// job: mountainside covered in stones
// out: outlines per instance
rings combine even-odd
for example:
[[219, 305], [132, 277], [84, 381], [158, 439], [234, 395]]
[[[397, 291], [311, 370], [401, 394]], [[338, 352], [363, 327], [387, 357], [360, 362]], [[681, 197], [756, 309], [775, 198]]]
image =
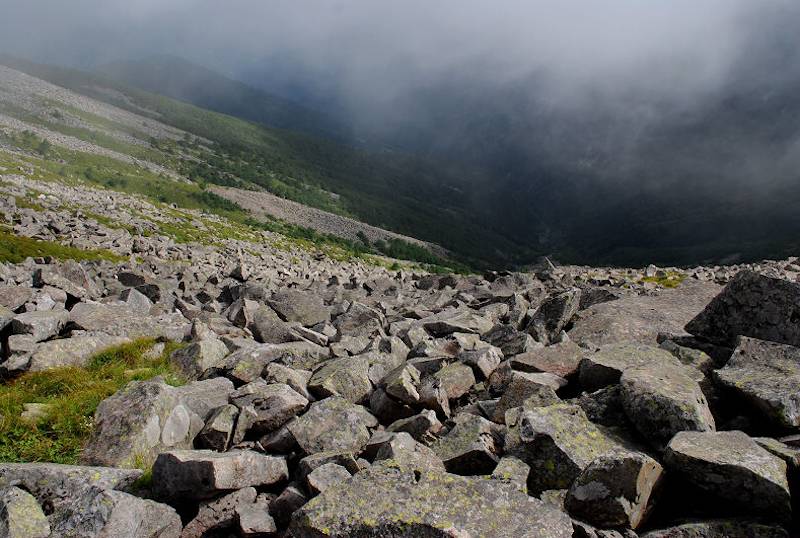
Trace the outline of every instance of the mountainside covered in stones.
[[[520, 537], [543, 538], [789, 537], [798, 533], [794, 505], [800, 461], [800, 285], [797, 259], [722, 267], [624, 269], [545, 265], [533, 272], [446, 273], [441, 267], [393, 259], [277, 221], [261, 220], [186, 179], [173, 157], [199, 158], [205, 142], [165, 124], [5, 71], [0, 159], [0, 537], [209, 537]], [[39, 90], [15, 90], [17, 83], [32, 84]]]

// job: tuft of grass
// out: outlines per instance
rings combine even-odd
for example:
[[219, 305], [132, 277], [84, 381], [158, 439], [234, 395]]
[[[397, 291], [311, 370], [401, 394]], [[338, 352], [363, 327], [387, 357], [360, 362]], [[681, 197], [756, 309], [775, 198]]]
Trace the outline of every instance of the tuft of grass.
[[[175, 385], [183, 384], [184, 380], [170, 363], [169, 356], [181, 344], [167, 343], [162, 354], [152, 359], [145, 355], [155, 345], [155, 340], [144, 338], [111, 348], [94, 356], [86, 368], [70, 367], [25, 374], [0, 386], [0, 462], [50, 462], [72, 464], [78, 463], [81, 450], [93, 429], [93, 415], [100, 402], [134, 380], [142, 380], [162, 375], [168, 383]], [[50, 412], [32, 424], [20, 417], [25, 403], [42, 403], [50, 406]]]
[[676, 272], [670, 272], [663, 276], [643, 277], [640, 281], [641, 284], [646, 282], [653, 283], [665, 288], [676, 288], [686, 279], [686, 275]]
[[96, 261], [105, 260], [115, 262], [125, 261], [125, 258], [105, 249], [84, 250], [59, 244], [55, 242], [39, 240], [10, 233], [7, 229], [0, 228], [0, 262], [15, 263], [20, 263], [29, 257], [50, 257], [63, 260], [68, 259], [79, 261]]

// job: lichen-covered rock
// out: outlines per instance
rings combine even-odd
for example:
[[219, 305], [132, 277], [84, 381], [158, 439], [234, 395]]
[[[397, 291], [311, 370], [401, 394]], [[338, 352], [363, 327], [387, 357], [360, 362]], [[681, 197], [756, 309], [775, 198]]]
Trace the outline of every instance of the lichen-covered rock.
[[508, 425], [509, 429], [505, 441], [505, 454], [516, 457], [532, 467], [528, 481], [529, 490], [535, 494], [547, 489], [566, 489], [591, 462], [604, 455], [623, 448], [617, 440], [590, 422], [580, 407], [567, 404], [558, 404], [549, 406], [525, 409]]
[[66, 465], [50, 463], [0, 463], [0, 488], [17, 486], [32, 494], [41, 506], [48, 506], [54, 511], [62, 510], [73, 500], [92, 488], [107, 490], [119, 490], [126, 491], [142, 474], [141, 470]]
[[419, 442], [429, 442], [433, 440], [438, 433], [442, 430], [443, 426], [436, 416], [435, 412], [431, 410], [426, 410], [413, 416], [395, 421], [385, 429], [389, 432], [406, 432]]
[[420, 398], [418, 390], [420, 382], [420, 372], [412, 365], [408, 364], [404, 364], [389, 372], [384, 378], [382, 382], [385, 392], [390, 396], [405, 404], [412, 405], [416, 404]]
[[254, 487], [246, 487], [205, 503], [201, 505], [196, 516], [188, 522], [181, 534], [180, 538], [201, 538], [213, 532], [232, 527], [236, 525], [240, 507], [244, 507], [255, 503], [257, 493]]
[[389, 460], [395, 465], [405, 469], [413, 469], [419, 471], [433, 470], [445, 472], [445, 466], [432, 449], [416, 441], [408, 434], [404, 432], [398, 433], [389, 433], [374, 443], [378, 448], [374, 458], [375, 462]]
[[565, 507], [572, 516], [602, 528], [624, 527], [637, 529], [649, 513], [651, 497], [662, 477], [663, 469], [659, 463], [647, 455], [628, 451], [604, 455], [591, 462], [580, 474], [570, 487], [565, 499]]
[[40, 342], [57, 335], [65, 325], [71, 315], [65, 310], [49, 310], [47, 311], [36, 311], [23, 313], [14, 317], [11, 323], [11, 329], [14, 334], [22, 334], [31, 335], [35, 342]]
[[479, 348], [474, 350], [464, 350], [458, 356], [459, 360], [472, 368], [477, 378], [486, 380], [502, 361], [504, 357], [502, 350], [493, 346]]
[[128, 341], [127, 337], [114, 336], [98, 333], [78, 334], [68, 338], [52, 340], [40, 343], [35, 346], [27, 359], [26, 371], [42, 371], [62, 367], [84, 367], [91, 357], [106, 349]]
[[581, 359], [587, 352], [572, 341], [568, 340], [536, 349], [511, 357], [511, 365], [513, 369], [523, 372], [547, 372], [562, 377], [572, 376], [576, 373]]
[[145, 538], [180, 538], [182, 526], [180, 518], [172, 507], [117, 491], [92, 489], [79, 496], [74, 498], [69, 508], [55, 517], [52, 526], [53, 536], [76, 538], [103, 538], [108, 537]]
[[306, 484], [309, 490], [312, 495], [317, 495], [343, 482], [351, 477], [350, 471], [335, 463], [331, 462], [322, 465], [309, 473], [306, 477]]
[[22, 489], [12, 486], [0, 490], [0, 536], [7, 538], [49, 538], [51, 530], [49, 523], [36, 498]]
[[571, 521], [566, 515], [519, 491], [513, 485], [494, 480], [464, 477], [435, 471], [417, 472], [395, 468], [388, 464], [380, 464], [359, 473], [343, 484], [328, 490], [308, 503], [294, 515], [290, 531], [295, 538], [317, 538], [322, 535], [337, 538], [358, 536], [363, 538], [391, 536], [397, 538], [446, 538], [456, 536], [490, 536], [497, 538], [569, 538], [573, 535]]
[[308, 411], [288, 425], [288, 429], [304, 453], [310, 454], [323, 451], [350, 451], [356, 453], [360, 452], [366, 444], [370, 437], [370, 430], [378, 426], [378, 420], [362, 406], [354, 404], [339, 396], [332, 396], [311, 405]]
[[363, 355], [330, 360], [326, 362], [313, 373], [308, 383], [308, 390], [317, 397], [322, 398], [335, 395], [343, 397], [353, 403], [360, 403], [368, 399], [372, 391], [372, 384], [369, 378], [369, 362]]
[[485, 317], [469, 309], [448, 311], [432, 316], [427, 317], [423, 321], [423, 327], [436, 337], [445, 336], [454, 333], [464, 333], [481, 334], [487, 332], [492, 329], [493, 323]]
[[230, 394], [230, 402], [240, 409], [240, 414], [236, 426], [236, 443], [244, 437], [245, 433], [257, 435], [267, 433], [275, 430], [306, 409], [309, 401], [286, 384], [268, 384], [261, 378], [238, 389]]
[[703, 377], [702, 373], [690, 367], [663, 362], [637, 366], [626, 370], [621, 377], [621, 390], [622, 404], [626, 414], [636, 428], [650, 443], [659, 448], [665, 446], [674, 435], [681, 431], [715, 431], [715, 421], [697, 379]]
[[800, 348], [789, 345], [742, 337], [728, 363], [721, 369], [715, 372], [716, 380], [753, 404], [764, 416], [779, 428], [791, 428], [800, 426], [800, 393], [797, 389], [800, 385]]
[[786, 474], [786, 464], [779, 458], [769, 453], [743, 432], [730, 431], [726, 432], [680, 432], [672, 440], [665, 451], [665, 462], [669, 472], [674, 473], [727, 503], [737, 506], [746, 514], [767, 515], [786, 522], [791, 516], [790, 494]]
[[171, 387], [160, 379], [132, 382], [115, 394], [100, 403], [95, 413], [94, 430], [81, 455], [82, 461], [89, 464], [130, 467], [152, 463], [160, 452], [174, 448], [191, 448], [194, 438], [203, 428], [205, 419], [211, 410], [226, 404], [234, 385], [223, 377], [204, 381], [198, 381], [182, 387]]
[[459, 415], [455, 419], [455, 424], [449, 432], [432, 445], [432, 449], [443, 462], [448, 472], [464, 475], [473, 475], [490, 474], [496, 465], [501, 451], [504, 432], [501, 427], [481, 417], [464, 413]]
[[496, 423], [504, 424], [506, 412], [510, 409], [524, 405], [529, 406], [543, 406], [552, 405], [560, 402], [560, 400], [552, 387], [520, 373], [515, 373], [510, 383], [505, 390], [502, 396], [495, 407], [492, 418]]
[[720, 345], [734, 347], [737, 336], [746, 336], [763, 340], [800, 346], [800, 326], [797, 322], [797, 306], [800, 302], [800, 284], [782, 279], [769, 277], [750, 271], [741, 271], [727, 285], [724, 290], [709, 303], [706, 308], [686, 325], [686, 331]]
[[239, 413], [239, 409], [235, 405], [227, 404], [216, 409], [207, 420], [203, 428], [195, 438], [194, 443], [197, 447], [215, 450], [220, 452], [226, 450], [230, 443]]
[[197, 379], [201, 377], [203, 373], [212, 368], [218, 368], [223, 364], [225, 357], [230, 353], [226, 345], [221, 341], [215, 338], [206, 338], [190, 344], [173, 352], [170, 358], [171, 362], [189, 379]]
[[788, 531], [778, 526], [757, 522], [742, 520], [708, 520], [682, 524], [678, 526], [651, 531], [640, 535], [640, 538], [769, 538], [789, 538]]
[[604, 387], [618, 383], [624, 371], [642, 365], [655, 365], [664, 363], [668, 364], [679, 365], [680, 361], [668, 352], [657, 347], [643, 344], [629, 343], [605, 345], [595, 352], [584, 356], [579, 365], [579, 381], [582, 388], [587, 391], [594, 391]]
[[525, 330], [541, 343], [548, 344], [554, 340], [577, 312], [580, 304], [581, 289], [574, 288], [551, 297], [538, 308]]
[[278, 314], [283, 321], [294, 322], [298, 322], [305, 326], [312, 326], [330, 319], [330, 311], [324, 304], [323, 300], [320, 296], [307, 292], [291, 289], [286, 289], [275, 293], [272, 296], [268, 301], [269, 306]]
[[284, 458], [266, 455], [252, 451], [237, 450], [221, 453], [205, 450], [176, 450], [160, 454], [153, 466], [153, 488], [160, 497], [168, 499], [200, 499], [209, 498], [221, 493], [248, 487], [270, 486], [286, 480], [288, 476], [288, 468]]

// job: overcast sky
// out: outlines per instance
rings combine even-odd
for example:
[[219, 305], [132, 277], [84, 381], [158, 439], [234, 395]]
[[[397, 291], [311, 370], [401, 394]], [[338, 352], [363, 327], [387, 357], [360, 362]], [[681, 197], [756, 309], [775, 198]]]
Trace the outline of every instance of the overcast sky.
[[513, 78], [535, 71], [546, 73], [551, 83], [569, 82], [568, 87], [595, 86], [678, 86], [687, 92], [723, 83], [730, 69], [756, 36], [771, 32], [777, 10], [797, 10], [797, 0], [405, 0], [399, 1], [349, 0], [0, 0], [0, 50], [46, 62], [88, 66], [122, 58], [139, 57], [158, 52], [177, 54], [234, 75], [265, 58], [289, 56], [305, 69], [323, 70], [346, 84], [359, 84], [377, 77], [386, 88], [414, 84], [464, 66], [480, 66], [485, 77]]

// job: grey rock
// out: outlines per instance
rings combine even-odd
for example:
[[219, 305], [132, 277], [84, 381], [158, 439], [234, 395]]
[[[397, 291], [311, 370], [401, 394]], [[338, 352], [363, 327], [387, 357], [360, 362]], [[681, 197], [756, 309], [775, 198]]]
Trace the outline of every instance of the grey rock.
[[360, 536], [365, 538], [385, 536], [404, 537], [491, 536], [498, 538], [567, 538], [572, 536], [572, 524], [567, 516], [518, 491], [511, 485], [487, 479], [461, 477], [440, 472], [429, 471], [421, 474], [384, 465], [378, 465], [361, 472], [340, 486], [331, 488], [308, 503], [295, 514], [289, 530], [295, 538], [310, 538], [326, 534], [332, 537]]
[[310, 400], [310, 395], [307, 389], [307, 385], [312, 373], [308, 371], [291, 368], [277, 363], [273, 362], [268, 364], [264, 373], [264, 379], [269, 383], [280, 383], [288, 385], [299, 394], [305, 398]]
[[236, 427], [237, 431], [245, 429], [256, 434], [263, 434], [275, 430], [306, 409], [309, 401], [286, 384], [267, 384], [264, 380], [259, 379], [231, 393], [230, 401], [242, 411]]
[[581, 291], [575, 288], [554, 296], [545, 301], [536, 311], [525, 330], [538, 341], [545, 344], [553, 342], [579, 309]]
[[395, 421], [385, 429], [389, 432], [405, 432], [412, 436], [416, 441], [423, 442], [431, 442], [443, 427], [441, 423], [437, 418], [435, 412], [431, 410], [427, 410], [413, 416]]
[[424, 328], [434, 336], [445, 336], [454, 333], [464, 333], [481, 334], [487, 332], [492, 329], [493, 323], [485, 317], [470, 310], [466, 309], [447, 312], [426, 318], [422, 321]]
[[45, 506], [54, 511], [64, 510], [71, 502], [93, 488], [105, 490], [119, 490], [126, 491], [143, 473], [137, 469], [124, 469], [65, 465], [50, 463], [0, 463], [0, 488], [17, 486], [32, 494], [41, 506]]
[[665, 453], [665, 461], [668, 471], [679, 475], [701, 489], [741, 509], [744, 514], [769, 515], [780, 521], [787, 521], [791, 516], [790, 497], [786, 474], [786, 464], [779, 458], [771, 454], [742, 432], [731, 431], [727, 432], [680, 432], [670, 442]]
[[580, 474], [569, 488], [565, 501], [565, 507], [572, 516], [602, 528], [626, 527], [636, 529], [642, 524], [651, 508], [652, 497], [662, 478], [663, 469], [659, 463], [645, 454], [630, 452], [605, 454], [591, 462]]
[[140, 498], [122, 492], [94, 488], [75, 498], [69, 508], [55, 517], [52, 523], [53, 536], [81, 538], [129, 537], [134, 538], [180, 538], [182, 525], [180, 518], [172, 507], [152, 501]]
[[448, 472], [465, 475], [473, 475], [490, 474], [497, 464], [502, 448], [504, 432], [501, 427], [481, 417], [464, 413], [456, 416], [454, 426], [447, 434], [432, 445], [432, 449], [444, 464]]
[[308, 383], [308, 390], [317, 397], [323, 398], [334, 395], [341, 396], [353, 403], [359, 403], [368, 399], [372, 391], [372, 384], [369, 378], [369, 360], [362, 356], [355, 356], [329, 360], [313, 373]]
[[203, 428], [194, 439], [194, 445], [200, 448], [212, 449], [221, 452], [225, 451], [230, 444], [231, 440], [239, 413], [239, 409], [235, 405], [227, 404], [216, 409], [207, 420]]
[[412, 365], [408, 364], [404, 364], [393, 370], [386, 375], [382, 382], [385, 392], [390, 396], [408, 405], [414, 405], [418, 403], [420, 399], [419, 391], [420, 379], [420, 372]]
[[702, 373], [690, 367], [663, 362], [637, 366], [626, 370], [621, 377], [621, 390], [622, 404], [626, 414], [638, 431], [650, 442], [658, 448], [665, 446], [676, 433], [683, 431], [715, 431], [715, 423], [704, 394], [696, 380], [703, 377]]
[[444, 465], [432, 449], [416, 441], [408, 434], [404, 432], [390, 433], [380, 441], [376, 441], [377, 451], [374, 457], [375, 463], [385, 461], [394, 466], [405, 469], [413, 469], [420, 472], [427, 471], [445, 471]]
[[728, 363], [714, 374], [717, 381], [751, 403], [761, 412], [763, 416], [779, 428], [792, 428], [800, 426], [800, 394], [797, 389], [800, 384], [800, 348], [788, 345], [742, 337]]
[[238, 522], [238, 530], [240, 535], [246, 538], [266, 538], [275, 535], [278, 530], [274, 519], [269, 513], [269, 502], [258, 498], [255, 503], [239, 505], [236, 509], [236, 513]]
[[493, 346], [489, 346], [473, 350], [466, 350], [461, 352], [458, 356], [459, 361], [471, 367], [478, 379], [487, 379], [492, 373], [497, 368], [504, 358], [502, 350]]
[[303, 292], [298, 290], [286, 289], [275, 293], [268, 301], [271, 308], [279, 315], [282, 320], [292, 322], [292, 321], [300, 323], [305, 326], [311, 326], [330, 320], [330, 314], [329, 309], [325, 306], [321, 297], [308, 292]]
[[311, 494], [316, 495], [322, 493], [332, 487], [345, 481], [351, 477], [350, 471], [335, 463], [327, 463], [315, 469], [306, 476], [306, 484]]
[[566, 489], [592, 461], [613, 451], [624, 449], [619, 441], [590, 422], [580, 407], [567, 404], [558, 404], [550, 406], [525, 409], [508, 425], [509, 429], [505, 441], [505, 455], [515, 456], [532, 467], [528, 483], [529, 490], [534, 494], [549, 489]]
[[199, 379], [207, 370], [220, 367], [224, 360], [229, 353], [227, 346], [221, 341], [215, 338], [207, 338], [192, 343], [173, 352], [170, 359], [173, 364], [178, 367], [185, 376], [190, 379]]
[[594, 353], [585, 355], [579, 366], [579, 383], [584, 390], [593, 391], [619, 382], [623, 371], [639, 366], [665, 364], [680, 365], [680, 361], [668, 352], [655, 346], [631, 343], [605, 345]]
[[800, 346], [800, 326], [797, 322], [797, 306], [800, 302], [800, 284], [781, 279], [761, 275], [751, 271], [741, 271], [728, 284], [723, 291], [710, 302], [707, 307], [686, 325], [686, 330], [691, 334], [702, 337], [716, 344], [732, 347], [736, 342], [736, 337], [741, 335], [791, 345]]
[[346, 335], [356, 337], [362, 336], [369, 337], [382, 333], [385, 325], [385, 316], [379, 311], [357, 302], [353, 302], [345, 313], [341, 314], [334, 320], [333, 324], [340, 335]]
[[29, 493], [17, 487], [0, 488], [0, 536], [8, 538], [49, 538], [51, 530], [47, 518], [35, 498]]
[[505, 424], [506, 412], [511, 409], [522, 406], [544, 406], [551, 405], [561, 402], [552, 387], [528, 376], [517, 373], [513, 377], [496, 406], [493, 413], [492, 420], [501, 424]]
[[294, 333], [290, 324], [282, 320], [273, 309], [267, 306], [261, 306], [253, 314], [249, 327], [256, 341], [263, 343], [270, 343], [277, 344], [295, 341], [300, 338]]
[[206, 450], [176, 450], [160, 454], [153, 466], [153, 489], [159, 496], [169, 499], [200, 499], [209, 498], [221, 493], [249, 487], [271, 486], [288, 479], [288, 468], [284, 458], [266, 455], [251, 451], [232, 450], [223, 454]]
[[307, 412], [290, 423], [287, 427], [304, 453], [309, 454], [325, 451], [350, 451], [354, 453], [360, 452], [366, 444], [370, 437], [370, 430], [378, 426], [378, 420], [363, 407], [352, 403], [338, 396], [332, 396], [311, 405]]
[[197, 515], [187, 523], [181, 534], [181, 538], [201, 538], [213, 532], [237, 526], [239, 508], [255, 504], [257, 493], [254, 487], [246, 487], [200, 505]]
[[90, 358], [104, 350], [129, 341], [126, 337], [108, 335], [101, 333], [74, 335], [70, 338], [52, 340], [40, 343], [31, 351], [26, 369], [33, 371], [42, 371], [62, 367], [81, 367], [86, 366]]
[[568, 340], [511, 357], [511, 365], [513, 369], [524, 372], [546, 372], [562, 377], [568, 377], [574, 375], [577, 371], [581, 359], [587, 352], [571, 341]]
[[14, 334], [20, 334], [31, 335], [35, 342], [41, 342], [57, 335], [65, 325], [69, 317], [69, 313], [64, 310], [51, 310], [47, 311], [40, 311], [28, 312], [15, 316], [11, 323], [11, 329]]
[[495, 480], [500, 480], [513, 485], [523, 493], [527, 493], [527, 482], [530, 471], [530, 466], [521, 460], [511, 456], [504, 456], [499, 460], [497, 465], [491, 474], [491, 478]]

